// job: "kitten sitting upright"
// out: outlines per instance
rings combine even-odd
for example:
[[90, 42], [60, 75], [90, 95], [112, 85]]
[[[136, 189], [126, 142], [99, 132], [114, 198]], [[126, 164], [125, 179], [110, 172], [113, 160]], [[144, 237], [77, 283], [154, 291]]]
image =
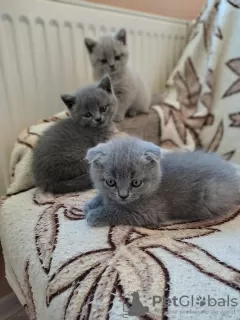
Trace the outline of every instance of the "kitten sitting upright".
[[90, 55], [90, 59], [93, 69], [93, 75], [95, 80], [99, 80], [104, 74], [109, 74], [111, 78], [113, 87], [118, 100], [118, 109], [114, 121], [122, 121], [126, 114], [133, 117], [138, 113], [148, 113], [151, 98], [150, 93], [141, 78], [135, 71], [130, 69], [127, 64], [128, 62], [128, 52], [126, 42], [126, 33], [125, 29], [121, 29], [116, 35], [115, 37], [107, 36], [102, 37], [98, 42], [89, 38], [85, 38], [85, 44]]
[[240, 203], [240, 178], [235, 167], [214, 154], [205, 153], [201, 151], [191, 152], [174, 152], [166, 153], [161, 159], [161, 149], [152, 143], [143, 141], [136, 138], [129, 137], [110, 140], [108, 143], [101, 144], [89, 150], [86, 157], [91, 165], [91, 176], [94, 183], [100, 193], [86, 203], [84, 210], [87, 216], [87, 223], [92, 226], [113, 225], [132, 225], [146, 227], [157, 227], [166, 222], [179, 221], [194, 221], [216, 217], [227, 213]]
[[58, 193], [65, 193], [79, 191], [92, 188], [92, 186], [88, 172], [88, 165], [85, 159], [86, 152], [90, 148], [109, 139], [113, 135], [116, 130], [113, 122], [113, 118], [117, 108], [117, 100], [114, 94], [109, 76], [104, 76], [98, 84], [94, 84], [78, 90], [74, 95], [62, 95], [61, 98], [70, 111], [71, 117], [67, 119], [62, 120], [54, 125], [41, 136], [36, 147], [33, 151], [33, 165], [32, 165], [35, 183], [39, 187], [47, 192]]

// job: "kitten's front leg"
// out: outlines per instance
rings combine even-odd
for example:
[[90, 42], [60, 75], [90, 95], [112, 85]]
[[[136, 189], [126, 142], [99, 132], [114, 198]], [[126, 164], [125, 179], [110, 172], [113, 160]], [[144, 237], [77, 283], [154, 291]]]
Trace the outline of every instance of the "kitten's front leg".
[[110, 225], [132, 225], [133, 223], [131, 216], [128, 211], [123, 208], [119, 208], [119, 207], [108, 204], [109, 205], [100, 206], [91, 210], [88, 211], [86, 216], [87, 222], [90, 226], [95, 227], [105, 226]]
[[129, 117], [135, 117], [137, 114], [138, 113], [136, 108], [132, 107], [128, 110], [127, 115]]
[[94, 197], [87, 201], [86, 202], [84, 205], [83, 210], [85, 215], [87, 214], [89, 210], [96, 209], [98, 207], [103, 206], [103, 199], [101, 195], [100, 194], [96, 194]]
[[107, 214], [105, 209], [104, 206], [99, 206], [99, 207], [92, 209], [88, 210], [86, 214], [86, 219], [89, 226], [93, 227], [97, 227], [110, 225], [110, 221], [111, 221], [110, 215]]
[[125, 115], [126, 114], [118, 111], [117, 111], [116, 115], [115, 115], [113, 120], [116, 122], [119, 122], [123, 121]]
[[118, 98], [118, 106], [116, 114], [115, 113], [114, 120], [115, 122], [119, 122], [123, 120], [125, 116], [126, 112], [128, 108], [125, 103], [121, 102], [121, 99]]
[[95, 227], [105, 226], [110, 225], [127, 225], [140, 226], [144, 226], [144, 220], [138, 214], [136, 215], [132, 212], [122, 207], [120, 208], [116, 206], [114, 206], [110, 204], [109, 206], [100, 206], [94, 209], [88, 211], [86, 216], [87, 222], [90, 226]]

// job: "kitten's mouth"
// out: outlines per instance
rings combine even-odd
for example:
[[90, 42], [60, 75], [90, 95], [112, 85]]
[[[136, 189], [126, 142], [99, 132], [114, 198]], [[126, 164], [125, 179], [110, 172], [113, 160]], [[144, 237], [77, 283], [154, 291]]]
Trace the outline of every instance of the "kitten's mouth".
[[106, 121], [102, 121], [104, 122], [98, 123], [100, 124], [96, 127], [101, 128], [105, 126], [106, 126]]
[[114, 75], [117, 74], [117, 69], [114, 69], [110, 70], [110, 75]]
[[135, 200], [132, 200], [134, 199], [128, 198], [124, 199], [118, 198], [117, 200], [120, 204], [124, 205], [129, 203]]
[[96, 126], [93, 127], [97, 128], [101, 128], [105, 126], [107, 122], [108, 121], [104, 121], [100, 122], [94, 125]]

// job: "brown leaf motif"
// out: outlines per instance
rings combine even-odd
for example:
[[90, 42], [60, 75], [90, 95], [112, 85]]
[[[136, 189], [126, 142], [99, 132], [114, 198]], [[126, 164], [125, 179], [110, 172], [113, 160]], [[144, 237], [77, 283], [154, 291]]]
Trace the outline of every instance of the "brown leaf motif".
[[178, 70], [174, 78], [174, 81], [178, 95], [178, 100], [180, 104], [188, 108], [189, 109], [195, 109], [198, 101], [199, 96], [201, 92], [201, 85], [195, 69], [191, 59], [189, 56], [186, 61], [184, 67], [183, 74], [182, 76]]
[[216, 0], [214, 5], [211, 9], [207, 11], [207, 15], [202, 17], [201, 21], [200, 19], [200, 24], [201, 22], [203, 26], [203, 30], [204, 42], [206, 50], [209, 51], [210, 48], [212, 44], [213, 38], [213, 36], [215, 36], [221, 40], [223, 39], [221, 30], [218, 25], [217, 27], [216, 24], [216, 20], [217, 22], [216, 15], [217, 17], [220, 1], [221, 0]]
[[212, 105], [212, 92], [206, 92], [202, 94], [201, 99], [202, 104], [203, 104], [209, 111]]
[[216, 152], [219, 147], [220, 144], [223, 137], [224, 131], [223, 121], [221, 121], [217, 128], [217, 129], [212, 139], [207, 148], [207, 151], [212, 152]]
[[[161, 104], [163, 110], [164, 116], [164, 124], [166, 127], [171, 119], [177, 132], [183, 144], [186, 144], [187, 136], [187, 131], [191, 133], [193, 131], [188, 129], [199, 130], [205, 125], [206, 121], [207, 111], [201, 114], [197, 114], [197, 106], [198, 102], [201, 92], [201, 85], [194, 66], [190, 57], [188, 57], [184, 65], [183, 72], [177, 71], [174, 77], [174, 85], [176, 89], [177, 93], [177, 101], [179, 102], [180, 108], [175, 108], [173, 105], [166, 103]], [[161, 145], [166, 144], [166, 139], [163, 140], [165, 141], [161, 141]], [[178, 145], [174, 140], [169, 144], [173, 144]]]
[[227, 0], [229, 3], [230, 4], [236, 8], [239, 9], [240, 7], [240, 0]]
[[208, 88], [212, 90], [214, 85], [214, 74], [212, 69], [210, 68], [208, 68], [207, 72], [206, 81]]
[[235, 113], [229, 114], [229, 118], [231, 121], [230, 127], [240, 127], [240, 112]]
[[42, 267], [47, 274], [50, 270], [52, 258], [52, 254], [55, 248], [57, 240], [58, 230], [58, 216], [57, 212], [60, 207], [59, 205], [55, 205], [47, 207], [40, 216], [35, 229], [35, 242], [38, 254]]
[[46, 206], [46, 208], [39, 217], [35, 230], [35, 242], [40, 262], [44, 271], [47, 273], [49, 273], [51, 266], [52, 256], [55, 249], [57, 240], [59, 223], [58, 218], [59, 212], [63, 212], [64, 216], [69, 220], [80, 220], [84, 219], [83, 210], [83, 206], [86, 200], [90, 199], [94, 193], [93, 190], [80, 194], [76, 193], [61, 195], [54, 195], [43, 193], [38, 189], [34, 193], [33, 199], [34, 203], [40, 206]]
[[[202, 103], [209, 112], [211, 112], [212, 106], [213, 95], [214, 79], [214, 74], [212, 69], [208, 69], [207, 75], [206, 78], [206, 83], [209, 89], [209, 92], [202, 93], [201, 100]], [[224, 128], [223, 121], [221, 121], [217, 127], [216, 131], [213, 136], [211, 140], [207, 146], [205, 146], [207, 151], [213, 152], [217, 152], [223, 138], [224, 132]], [[222, 157], [226, 160], [230, 160], [234, 155], [236, 150], [232, 150], [222, 155]], [[205, 125], [212, 125], [214, 121], [214, 116], [210, 113], [209, 113], [205, 121]]]
[[[221, 120], [214, 134], [214, 135], [209, 143], [206, 147], [206, 150], [209, 152], [217, 152], [219, 148], [224, 135], [224, 129], [223, 120]], [[231, 150], [221, 155], [225, 160], [229, 160], [235, 155], [236, 151], [237, 150]]]
[[209, 91], [202, 94], [201, 99], [202, 104], [204, 105], [206, 109], [210, 112], [212, 108], [213, 93], [214, 81], [214, 75], [213, 70], [209, 68], [207, 71], [206, 80], [205, 79], [206, 84], [209, 89]]
[[19, 291], [20, 291], [22, 296], [24, 299], [24, 307], [27, 313], [30, 320], [35, 320], [37, 319], [36, 314], [35, 302], [34, 301], [31, 283], [30, 284], [29, 271], [29, 261], [27, 261], [25, 265], [24, 271], [23, 284], [20, 284], [20, 283], [13, 269], [12, 268], [12, 273], [18, 286]]
[[17, 142], [20, 144], [24, 145], [29, 148], [32, 149], [38, 140], [39, 135], [36, 133], [31, 131], [31, 127], [22, 131], [19, 135], [17, 139]]
[[[223, 40], [223, 35], [221, 30], [219, 26], [216, 25], [217, 20], [216, 18], [218, 11], [220, 0], [216, 0], [213, 4], [209, 2], [208, 3], [204, 9], [200, 16], [197, 20], [196, 24], [192, 30], [190, 40], [193, 40], [200, 32], [202, 26], [203, 33], [204, 45], [206, 50], [209, 51], [210, 48], [212, 44], [213, 38], [213, 36], [217, 37], [219, 40]], [[211, 7], [209, 5], [210, 3]]]
[[[84, 253], [66, 262], [50, 279], [47, 289], [47, 304], [51, 303], [52, 299], [60, 294], [69, 288], [73, 288], [67, 302], [64, 319], [66, 320], [83, 319], [107, 319], [112, 306], [112, 302], [116, 291], [121, 296], [126, 306], [129, 307], [131, 303], [131, 293], [135, 291], [139, 291], [140, 300], [147, 304], [148, 300], [147, 292], [158, 292], [158, 294], [168, 296], [168, 272], [161, 262], [150, 252], [147, 249], [141, 250], [132, 244], [143, 237], [129, 227], [118, 226], [109, 228], [108, 240], [109, 246], [105, 248]], [[164, 308], [159, 304], [152, 308], [152, 313], [146, 314], [146, 319], [154, 319], [154, 315], [163, 314]], [[135, 232], [138, 237], [131, 237]], [[104, 303], [99, 304], [99, 301], [104, 301]]]
[[223, 39], [223, 35], [221, 30], [220, 27], [217, 27], [215, 32], [215, 36], [221, 40]]
[[24, 294], [26, 303], [26, 310], [28, 314], [30, 320], [34, 320], [37, 319], [36, 314], [35, 304], [34, 301], [32, 289], [29, 277], [29, 262], [28, 260], [25, 267], [24, 284], [23, 290]]
[[[183, 72], [177, 71], [174, 77], [174, 86], [177, 92], [177, 100], [179, 103], [179, 108], [178, 108], [171, 104], [167, 103], [161, 103], [164, 121], [163, 119], [164, 132], [169, 132], [168, 136], [163, 136], [161, 140], [161, 146], [168, 148], [181, 148], [188, 143], [189, 137], [190, 137], [194, 144], [193, 148], [202, 147], [201, 140], [199, 135], [203, 127], [208, 125], [208, 126], [213, 124], [214, 118], [210, 111], [212, 104], [212, 89], [214, 84], [213, 71], [209, 68], [206, 77], [206, 83], [210, 91], [201, 95], [202, 86], [201, 85], [195, 68], [190, 57], [188, 57], [184, 65]], [[204, 106], [201, 111], [198, 111], [198, 104], [200, 100]], [[178, 138], [173, 138], [173, 126], [178, 135]], [[179, 137], [181, 142], [179, 144]]]
[[227, 161], [231, 160], [231, 158], [235, 155], [236, 151], [237, 150], [233, 150], [231, 151], [230, 151], [226, 153], [225, 152], [222, 156], [224, 160], [225, 159]]
[[[212, 109], [213, 91], [215, 78], [213, 70], [209, 68], [204, 81], [209, 90], [203, 93], [200, 92], [202, 88], [198, 78], [197, 73], [190, 58], [187, 58], [182, 74], [178, 71], [177, 71], [174, 78], [174, 83], [177, 93], [177, 99], [179, 103], [179, 108], [169, 103], [162, 103], [161, 106], [163, 113], [163, 126], [162, 131], [164, 134], [161, 138], [160, 144], [163, 148], [172, 149], [182, 148], [186, 145], [188, 145], [189, 136], [191, 136], [192, 141], [191, 145], [192, 149], [199, 148], [204, 148], [208, 151], [213, 152], [217, 152], [223, 139], [224, 129], [223, 121], [220, 122], [215, 131], [208, 145], [202, 144], [201, 134], [203, 127], [213, 125], [214, 121], [214, 115], [211, 113]], [[222, 157], [228, 160], [235, 155], [235, 150], [231, 150], [224, 154]], [[237, 114], [235, 114], [231, 119], [236, 126], [237, 124]], [[198, 103], [201, 102], [204, 107], [198, 111]], [[236, 64], [230, 66], [236, 70]], [[177, 131], [177, 136], [173, 133]]]
[[204, 249], [186, 240], [205, 236], [217, 232], [221, 232], [221, 228], [227, 223], [234, 219], [240, 219], [239, 207], [232, 212], [213, 221], [168, 224], [157, 229], [135, 228], [124, 226], [110, 227], [108, 235], [108, 246], [83, 253], [67, 261], [53, 275], [49, 280], [46, 293], [46, 300], [48, 304], [63, 292], [71, 288], [65, 309], [64, 320], [87, 319], [108, 319], [115, 297], [120, 296], [127, 309], [131, 306], [131, 293], [138, 291], [140, 300], [145, 306], [149, 306], [149, 311], [145, 314], [144, 319], [167, 319], [167, 306], [160, 304], [155, 306], [149, 305], [149, 293], [154, 294], [168, 298], [170, 291], [170, 280], [168, 271], [164, 264], [154, 253], [154, 248], [160, 248], [166, 251], [178, 259], [186, 261], [202, 273], [240, 292], [239, 270], [219, 260]]
[[240, 93], [240, 58], [236, 58], [227, 62], [226, 64], [229, 69], [239, 77], [231, 84], [231, 85], [224, 94], [223, 97], [224, 98], [228, 97], [235, 94]]

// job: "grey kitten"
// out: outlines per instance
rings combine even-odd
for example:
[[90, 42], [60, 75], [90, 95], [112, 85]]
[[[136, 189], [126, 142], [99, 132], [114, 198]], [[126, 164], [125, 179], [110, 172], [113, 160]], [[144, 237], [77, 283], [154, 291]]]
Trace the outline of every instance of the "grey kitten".
[[115, 130], [115, 126], [113, 122], [113, 118], [117, 108], [117, 100], [114, 94], [109, 76], [104, 76], [98, 84], [93, 84], [79, 90], [73, 95], [62, 95], [61, 98], [70, 111], [71, 117], [63, 120], [55, 124], [40, 137], [36, 147], [33, 151], [33, 162], [32, 167], [36, 186], [41, 187], [45, 192], [60, 193], [65, 193], [79, 191], [91, 188], [92, 184], [88, 172], [88, 165], [85, 156], [88, 149], [95, 146], [99, 143], [108, 140], [113, 134]]
[[95, 186], [100, 193], [87, 203], [84, 208], [88, 224], [92, 226], [115, 225], [131, 225], [147, 227], [157, 227], [169, 221], [193, 221], [207, 219], [225, 214], [240, 203], [240, 179], [237, 175], [235, 167], [214, 154], [205, 153], [201, 151], [191, 152], [177, 152], [167, 153], [161, 158], [161, 149], [154, 144], [131, 137], [112, 140], [104, 144], [100, 144], [88, 151], [87, 158], [90, 164], [91, 176]]
[[117, 112], [114, 121], [122, 121], [125, 115], [134, 116], [138, 113], [148, 113], [151, 98], [150, 93], [139, 75], [128, 67], [128, 52], [126, 42], [126, 33], [125, 29], [121, 29], [116, 35], [115, 37], [109, 36], [105, 36], [96, 41], [89, 38], [85, 38], [85, 44], [90, 55], [90, 59], [93, 69], [93, 75], [95, 80], [97, 80], [105, 74], [109, 74], [111, 78], [115, 93], [119, 103]]

